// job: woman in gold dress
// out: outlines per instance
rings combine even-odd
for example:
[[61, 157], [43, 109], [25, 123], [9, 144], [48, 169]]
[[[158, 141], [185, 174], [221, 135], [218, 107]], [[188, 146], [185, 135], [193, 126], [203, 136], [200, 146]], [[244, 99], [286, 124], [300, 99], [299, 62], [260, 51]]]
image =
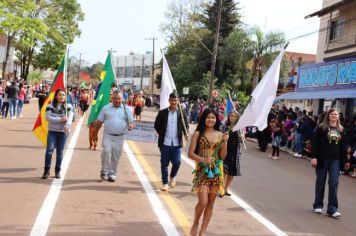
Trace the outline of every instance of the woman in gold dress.
[[[197, 168], [196, 168], [195, 173], [193, 191], [197, 193], [198, 197], [198, 202], [195, 208], [195, 215], [193, 224], [190, 233], [192, 235], [198, 235], [199, 222], [202, 214], [204, 215], [199, 235], [205, 235], [209, 223], [213, 212], [214, 203], [217, 195], [219, 194], [221, 190], [224, 191], [222, 160], [225, 159], [227, 152], [227, 146], [228, 134], [224, 133], [224, 134], [219, 131], [220, 122], [218, 118], [218, 114], [212, 109], [208, 108], [203, 113], [200, 119], [196, 130], [192, 137], [191, 143], [189, 149], [189, 158], [195, 160]], [[213, 157], [213, 153], [218, 146], [220, 141], [224, 141], [216, 157]]]

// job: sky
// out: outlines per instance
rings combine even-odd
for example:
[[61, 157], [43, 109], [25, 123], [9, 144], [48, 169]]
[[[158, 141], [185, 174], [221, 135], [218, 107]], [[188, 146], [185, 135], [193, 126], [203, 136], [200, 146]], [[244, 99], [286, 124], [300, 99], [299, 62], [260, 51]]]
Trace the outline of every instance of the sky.
[[[156, 62], [161, 56], [159, 50], [165, 48], [166, 44], [165, 38], [159, 29], [161, 23], [165, 21], [164, 15], [167, 10], [167, 5], [172, 0], [79, 0], [82, 10], [85, 14], [85, 20], [80, 23], [81, 36], [75, 39], [74, 43], [70, 47], [70, 56], [74, 56], [79, 57], [80, 53], [82, 59], [90, 63], [104, 62], [108, 50], [111, 48], [116, 56], [126, 55], [131, 52], [142, 54], [153, 49], [152, 41], [148, 38], [156, 37], [155, 44]], [[300, 0], [296, 1], [288, 0], [238, 0], [240, 11], [242, 15], [242, 21], [249, 26], [259, 26], [264, 32], [275, 31], [285, 32], [287, 40], [312, 32], [316, 32], [308, 36], [302, 37], [291, 41], [286, 51], [291, 51], [307, 53], [316, 53], [318, 35], [319, 21], [318, 17], [304, 19], [305, 16], [321, 9], [322, 0]]]

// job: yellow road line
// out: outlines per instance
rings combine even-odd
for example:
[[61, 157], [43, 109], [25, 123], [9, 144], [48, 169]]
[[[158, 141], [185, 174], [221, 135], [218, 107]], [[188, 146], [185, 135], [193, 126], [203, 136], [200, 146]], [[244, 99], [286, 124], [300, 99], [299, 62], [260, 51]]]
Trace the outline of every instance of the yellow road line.
[[[179, 225], [182, 229], [185, 235], [190, 235], [190, 229], [191, 225], [183, 211], [181, 209], [175, 201], [172, 196], [171, 196], [167, 193], [163, 194], [163, 193], [159, 195], [163, 198], [170, 209], [172, 213], [176, 219]], [[160, 179], [156, 174], [150, 165], [146, 160], [137, 147], [133, 142], [127, 141], [129, 142], [127, 142], [138, 158], [137, 158], [140, 163], [146, 172], [148, 176], [151, 180], [155, 187], [159, 189], [161, 184], [161, 180]]]

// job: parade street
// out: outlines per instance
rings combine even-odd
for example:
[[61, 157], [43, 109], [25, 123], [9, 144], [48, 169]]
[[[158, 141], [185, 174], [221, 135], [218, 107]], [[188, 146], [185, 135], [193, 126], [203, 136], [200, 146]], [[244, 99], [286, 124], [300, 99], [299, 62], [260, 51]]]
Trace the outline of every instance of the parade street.
[[[197, 202], [197, 196], [191, 192], [194, 163], [187, 158], [187, 144], [184, 149], [181, 166], [177, 178], [177, 186], [167, 192], [161, 192], [160, 153], [156, 144], [130, 141], [125, 142], [123, 153], [120, 160], [117, 181], [112, 183], [100, 179], [100, 159], [101, 145], [96, 151], [88, 149], [88, 129], [86, 125], [87, 117], [81, 118], [77, 114], [67, 144], [62, 169], [62, 179], [53, 179], [54, 169], [47, 180], [41, 179], [45, 149], [31, 131], [38, 113], [36, 100], [32, 100], [25, 108], [23, 118], [0, 120], [0, 151], [1, 155], [0, 180], [0, 235], [188, 235], [194, 216], [194, 208]], [[265, 153], [258, 151], [254, 142], [247, 141], [247, 150], [242, 150], [241, 167], [243, 176], [234, 178], [231, 190], [233, 196], [216, 199], [214, 213], [206, 235], [340, 235], [347, 236], [356, 235], [355, 218], [356, 206], [355, 202], [356, 190], [356, 182], [351, 177], [341, 176], [339, 188], [339, 209], [342, 215], [339, 220], [326, 216], [325, 209], [321, 216], [312, 211], [314, 192], [315, 171], [307, 159], [298, 159], [283, 151], [279, 160], [268, 159], [269, 150]], [[143, 120], [153, 121], [158, 111], [143, 110]], [[190, 135], [196, 126], [190, 125]]]

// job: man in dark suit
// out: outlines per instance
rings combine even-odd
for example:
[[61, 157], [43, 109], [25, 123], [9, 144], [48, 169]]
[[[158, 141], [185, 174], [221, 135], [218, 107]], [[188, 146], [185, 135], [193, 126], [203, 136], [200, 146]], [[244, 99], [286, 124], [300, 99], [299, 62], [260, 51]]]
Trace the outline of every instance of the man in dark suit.
[[[154, 127], [159, 136], [158, 139], [158, 147], [160, 148], [161, 156], [161, 170], [163, 187], [162, 190], [167, 192], [168, 188], [168, 170], [169, 162], [171, 162], [172, 166], [170, 174], [170, 179], [169, 183], [171, 188], [174, 188], [176, 184], [176, 176], [181, 163], [181, 151], [183, 144], [182, 136], [184, 135], [187, 140], [188, 138], [188, 132], [189, 128], [187, 120], [187, 116], [183, 110], [178, 109], [178, 99], [174, 92], [169, 95], [169, 107], [165, 109], [159, 111], [155, 121]], [[186, 129], [182, 126], [185, 125]]]

